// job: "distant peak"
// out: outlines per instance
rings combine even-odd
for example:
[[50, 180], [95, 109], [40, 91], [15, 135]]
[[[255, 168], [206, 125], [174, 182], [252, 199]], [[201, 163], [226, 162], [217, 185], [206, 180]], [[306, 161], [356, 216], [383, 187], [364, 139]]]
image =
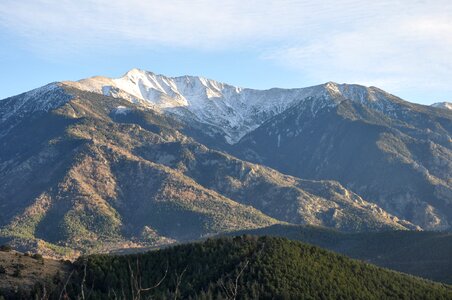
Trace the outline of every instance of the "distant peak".
[[326, 90], [334, 94], [341, 94], [339, 87], [339, 84], [338, 84], [334, 82], [330, 81], [326, 83], [325, 82], [324, 86]]
[[321, 86], [323, 86], [327, 89], [344, 91], [342, 90], [368, 90], [372, 88], [366, 86], [357, 84], [339, 83], [331, 81], [330, 81], [325, 83]]
[[133, 68], [126, 72], [121, 78], [125, 79], [125, 78], [148, 77], [148, 76], [152, 77], [165, 79], [170, 80], [190, 82], [199, 82], [207, 86], [210, 82], [216, 85], [222, 84], [220, 85], [226, 85], [231, 86], [231, 85], [214, 80], [203, 76], [191, 75], [186, 74], [178, 76], [169, 76], [162, 74], [155, 73], [151, 71], [145, 70], [138, 68]]
[[452, 102], [437, 102], [439, 103], [435, 103], [431, 105], [433, 107], [447, 109], [452, 110]]
[[331, 81], [326, 82], [324, 85], [327, 86], [338, 86], [339, 84], [335, 82]]
[[152, 72], [148, 71], [137, 68], [134, 68], [126, 72], [123, 76], [123, 78], [126, 77], [130, 78], [140, 76], [138, 77], [149, 75], [156, 75]]
[[185, 75], [173, 77], [155, 73], [137, 68], [133, 68], [119, 78], [104, 78], [80, 81], [80, 88], [123, 99], [162, 111], [166, 111], [216, 127], [224, 133], [228, 142], [235, 143], [248, 132], [258, 127], [266, 118], [280, 113], [295, 103], [311, 97], [320, 99], [315, 107], [310, 107], [313, 113], [326, 106], [336, 105], [344, 100], [348, 100], [370, 106], [381, 111], [392, 110], [394, 97], [378, 89], [355, 84], [341, 84], [331, 81], [311, 87], [291, 89], [278, 89], [260, 90], [241, 88], [200, 76]]

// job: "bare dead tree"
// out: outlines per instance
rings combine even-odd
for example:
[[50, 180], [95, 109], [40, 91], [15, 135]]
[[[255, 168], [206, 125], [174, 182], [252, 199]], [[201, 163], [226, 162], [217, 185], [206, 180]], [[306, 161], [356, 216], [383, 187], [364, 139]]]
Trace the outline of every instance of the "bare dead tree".
[[233, 299], [236, 299], [238, 291], [238, 282], [245, 269], [246, 269], [249, 263], [249, 261], [247, 260], [244, 265], [239, 272], [235, 279], [233, 289]]
[[179, 288], [182, 281], [182, 278], [187, 269], [187, 265], [179, 275], [176, 271], [175, 273], [176, 277], [176, 285], [174, 295], [174, 300], [177, 300], [178, 295], [179, 291]]
[[[229, 281], [225, 283], [225, 278], [220, 279], [218, 283], [226, 295], [227, 299], [234, 300], [237, 298], [238, 294], [238, 286], [239, 280], [248, 265], [250, 260], [247, 259], [241, 268], [239, 263], [238, 267], [240, 267], [240, 268], [237, 274], [234, 279]], [[265, 248], [265, 243], [264, 243], [261, 248], [250, 256], [251, 259], [256, 259], [261, 256]]]
[[[110, 288], [108, 291], [108, 299], [113, 299], [117, 300], [118, 298], [115, 290]], [[113, 296], [115, 297], [112, 297]]]
[[114, 289], [111, 291], [113, 291], [114, 297], [115, 300], [118, 299], [117, 295]]
[[140, 265], [138, 257], [137, 256], [136, 265], [136, 273], [134, 276], [134, 272], [132, 267], [130, 261], [128, 261], [128, 265], [130, 274], [130, 278], [131, 290], [132, 299], [136, 300], [140, 300], [141, 298], [141, 294], [149, 291], [156, 288], [161, 285], [161, 284], [165, 279], [167, 275], [168, 271], [168, 263], [167, 261], [165, 273], [162, 278], [154, 285], [150, 287], [144, 288], [142, 286], [140, 271]]
[[66, 288], [74, 272], [74, 270], [72, 270], [65, 283], [62, 290], [61, 291], [59, 296], [59, 300], [61, 300], [63, 296], [66, 291]]
[[49, 296], [47, 294], [47, 290], [45, 284], [43, 284], [43, 291], [42, 300], [45, 300], [49, 298]]
[[126, 299], [124, 288], [125, 287], [121, 287], [122, 295], [123, 298], [121, 299]]
[[133, 271], [129, 260], [128, 262], [128, 266], [130, 274], [130, 279], [131, 293], [132, 299], [135, 299], [135, 280]]
[[220, 279], [219, 283], [221, 287], [226, 295], [227, 299], [234, 300], [235, 300], [238, 294], [238, 286], [239, 280], [247, 266], [248, 266], [249, 262], [247, 259], [241, 268], [240, 268], [238, 273], [232, 281], [229, 281], [225, 284], [224, 279]]
[[92, 278], [91, 288], [90, 289], [86, 298], [87, 299], [89, 299], [94, 289], [94, 278]]
[[[42, 295], [40, 299], [42, 300], [46, 300], [50, 298], [48, 297], [51, 296], [47, 294], [47, 291], [45, 283], [40, 283], [41, 286], [42, 284]], [[39, 300], [39, 297], [38, 298]]]
[[87, 263], [85, 259], [84, 261], [83, 264], [84, 262], [83, 277], [81, 283], [81, 299], [85, 300], [84, 286], [85, 286], [86, 279], [87, 267]]

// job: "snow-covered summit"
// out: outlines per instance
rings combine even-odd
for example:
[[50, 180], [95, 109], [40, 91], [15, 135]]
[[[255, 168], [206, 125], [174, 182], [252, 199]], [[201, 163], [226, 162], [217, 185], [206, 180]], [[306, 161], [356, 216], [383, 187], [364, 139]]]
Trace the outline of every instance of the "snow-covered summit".
[[120, 98], [167, 113], [173, 113], [184, 119], [210, 125], [224, 133], [226, 140], [232, 144], [273, 116], [310, 97], [318, 99], [312, 109], [313, 113], [326, 106], [335, 106], [340, 100], [348, 99], [366, 104], [380, 110], [391, 110], [392, 101], [388, 100], [389, 94], [376, 88], [357, 85], [339, 84], [332, 82], [312, 87], [292, 89], [282, 89], [276, 88], [265, 90], [258, 90], [238, 87], [197, 76], [189, 76], [169, 77], [138, 69], [132, 69], [120, 78], [114, 79], [103, 77], [96, 77], [85, 79], [75, 83], [78, 88], [106, 95]]
[[435, 103], [430, 106], [440, 108], [452, 110], [452, 103], [450, 102], [437, 102], [439, 103]]

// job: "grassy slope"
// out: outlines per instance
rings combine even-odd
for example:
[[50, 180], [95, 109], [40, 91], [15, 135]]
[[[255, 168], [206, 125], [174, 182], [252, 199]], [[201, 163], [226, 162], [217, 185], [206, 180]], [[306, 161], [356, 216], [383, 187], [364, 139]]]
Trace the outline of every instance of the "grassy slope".
[[45, 281], [48, 284], [54, 280], [67, 277], [68, 272], [71, 268], [70, 265], [56, 260], [48, 259], [36, 258], [14, 251], [8, 252], [0, 251], [0, 295], [11, 297], [23, 294], [25, 298], [26, 292], [32, 289], [37, 285]]

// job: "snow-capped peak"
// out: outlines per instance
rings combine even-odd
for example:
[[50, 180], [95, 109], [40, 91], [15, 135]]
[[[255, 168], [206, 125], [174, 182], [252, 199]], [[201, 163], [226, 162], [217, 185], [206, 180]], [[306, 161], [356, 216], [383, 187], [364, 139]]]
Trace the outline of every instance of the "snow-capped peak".
[[450, 102], [437, 102], [439, 103], [435, 103], [430, 106], [440, 108], [452, 110], [452, 103]]
[[348, 99], [370, 105], [381, 110], [388, 109], [390, 103], [387, 99], [389, 95], [380, 90], [357, 85], [339, 84], [332, 82], [312, 87], [293, 89], [281, 89], [257, 90], [238, 87], [197, 76], [189, 76], [169, 77], [138, 69], [132, 69], [123, 76], [116, 79], [97, 77], [82, 80], [74, 84], [79, 88], [106, 95], [120, 98], [167, 113], [175, 114], [181, 118], [211, 125], [219, 131], [224, 133], [226, 140], [231, 144], [236, 142], [247, 133], [253, 130], [273, 116], [280, 113], [293, 105], [311, 97], [319, 99], [311, 109], [314, 113], [323, 107], [336, 105], [342, 99]]

